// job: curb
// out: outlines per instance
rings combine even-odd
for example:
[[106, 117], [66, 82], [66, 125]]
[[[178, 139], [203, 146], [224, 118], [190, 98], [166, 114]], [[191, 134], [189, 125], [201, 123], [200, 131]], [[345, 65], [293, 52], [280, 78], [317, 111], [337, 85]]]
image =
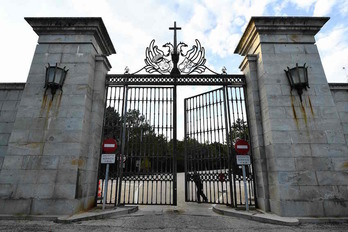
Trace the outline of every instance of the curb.
[[65, 216], [57, 218], [55, 222], [60, 223], [70, 223], [82, 221], [91, 220], [102, 219], [109, 218], [112, 216], [119, 216], [128, 214], [136, 212], [138, 210], [138, 206], [125, 206], [123, 207], [119, 207], [115, 209], [104, 211], [100, 211], [102, 210], [95, 212], [96, 211], [81, 213], [83, 214], [77, 214], [70, 216]]
[[2, 214], [1, 216], [0, 214], [0, 220], [27, 220], [44, 221], [56, 221], [57, 219], [60, 215], [45, 215], [47, 216], [41, 215], [6, 215]]
[[270, 214], [263, 214], [257, 211], [246, 212], [242, 211], [238, 211], [234, 209], [222, 209], [221, 206], [213, 206], [213, 212], [224, 215], [247, 219], [260, 222], [273, 224], [291, 226], [296, 226], [300, 224], [300, 222], [297, 218], [281, 217], [276, 215]]

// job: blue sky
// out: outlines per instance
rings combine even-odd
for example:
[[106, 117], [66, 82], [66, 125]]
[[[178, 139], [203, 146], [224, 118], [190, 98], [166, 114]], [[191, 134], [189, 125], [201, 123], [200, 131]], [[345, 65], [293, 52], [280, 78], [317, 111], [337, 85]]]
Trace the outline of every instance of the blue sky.
[[238, 66], [243, 58], [233, 53], [236, 46], [251, 16], [330, 16], [330, 20], [316, 37], [324, 68], [329, 82], [348, 82], [343, 66], [348, 68], [348, 0], [201, 0], [195, 1], [179, 0], [175, 1], [143, 0], [112, 1], [104, 0], [62, 0], [58, 1], [44, 0], [11, 0], [13, 1], [2, 1], [0, 11], [0, 26], [3, 32], [0, 40], [2, 45], [1, 71], [0, 82], [25, 82], [37, 40], [37, 36], [26, 22], [23, 17], [102, 17], [118, 54], [108, 57], [113, 67], [110, 73], [123, 73], [125, 66], [129, 66], [132, 73], [144, 65], [144, 59], [145, 49], [152, 39], [156, 39], [156, 44], [161, 45], [172, 40], [172, 32], [168, 30], [175, 20], [182, 29], [178, 34], [178, 39], [192, 47], [195, 38], [199, 39], [206, 50], [206, 56], [209, 66], [220, 73], [221, 66], [226, 66], [228, 73], [239, 73]]
[[[251, 16], [327, 16], [332, 17], [316, 37], [318, 47], [326, 75], [329, 82], [347, 82], [347, 75], [343, 67], [348, 68], [348, 0], [195, 0], [162, 1], [158, 0], [100, 0], [96, 1], [92, 0], [13, 0], [1, 2], [0, 19], [2, 53], [0, 65], [1, 71], [0, 82], [25, 82], [28, 74], [38, 37], [24, 19], [24, 17], [102, 17], [117, 52], [116, 55], [108, 56], [113, 67], [110, 73], [123, 73], [125, 67], [129, 66], [132, 73], [144, 66], [145, 50], [152, 39], [156, 39], [156, 45], [161, 45], [172, 41], [173, 33], [167, 29], [176, 21], [182, 29], [178, 34], [178, 40], [184, 42], [190, 47], [194, 44], [195, 39], [199, 39], [205, 48], [207, 63], [210, 68], [219, 72], [225, 65], [229, 74], [241, 73], [238, 68], [243, 58], [233, 52]], [[178, 103], [182, 104], [184, 98], [212, 89], [209, 87], [187, 87], [180, 92]], [[178, 117], [180, 125], [183, 117], [183, 111], [181, 110]], [[182, 109], [179, 104], [178, 109]]]

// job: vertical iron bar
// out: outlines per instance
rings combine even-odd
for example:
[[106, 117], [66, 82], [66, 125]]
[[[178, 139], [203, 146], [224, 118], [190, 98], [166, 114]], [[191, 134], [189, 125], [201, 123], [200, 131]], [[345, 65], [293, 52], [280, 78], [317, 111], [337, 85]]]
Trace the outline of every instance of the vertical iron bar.
[[[127, 109], [128, 90], [128, 85], [125, 85], [124, 87], [123, 100], [123, 107], [124, 105], [123, 112], [123, 120], [122, 139], [122, 145], [120, 157], [120, 160], [123, 161], [124, 152], [125, 152], [126, 127]], [[117, 204], [120, 205], [121, 191], [122, 186], [123, 170], [123, 166], [122, 162], [117, 162], [119, 167], [118, 170], [119, 183], [118, 196], [119, 196], [118, 199]]]
[[188, 138], [187, 133], [187, 112], [188, 114], [187, 105], [187, 99], [184, 99], [184, 111], [185, 109], [184, 116], [184, 134], [185, 152], [185, 158], [184, 162], [185, 162], [184, 166], [185, 170], [185, 189], [185, 201], [188, 201], [188, 190], [187, 192], [188, 186], [187, 181], [188, 181], [187, 177], [188, 173], [187, 164], [187, 147], [188, 143], [187, 138]]
[[[173, 99], [173, 108], [174, 113], [173, 118], [173, 140], [174, 138], [173, 145], [173, 205], [177, 205], [177, 160], [176, 155], [177, 137], [177, 87], [175, 84], [173, 91], [174, 98]], [[176, 81], [176, 76], [175, 79]]]
[[[230, 128], [229, 121], [229, 108], [228, 103], [229, 105], [228, 98], [228, 93], [226, 93], [226, 89], [228, 91], [227, 87], [223, 87], [224, 103], [225, 120], [226, 134], [227, 152], [227, 159], [228, 177], [230, 184], [230, 190], [232, 190], [231, 171], [231, 150], [230, 152], [231, 146], [229, 138], [229, 133], [231, 133], [232, 132], [228, 129]], [[226, 196], [226, 200], [228, 204], [228, 202], [229, 196]], [[231, 203], [233, 206], [232, 198], [232, 194], [230, 194], [231, 196]], [[228, 193], [227, 189], [227, 185], [226, 188], [226, 194]]]

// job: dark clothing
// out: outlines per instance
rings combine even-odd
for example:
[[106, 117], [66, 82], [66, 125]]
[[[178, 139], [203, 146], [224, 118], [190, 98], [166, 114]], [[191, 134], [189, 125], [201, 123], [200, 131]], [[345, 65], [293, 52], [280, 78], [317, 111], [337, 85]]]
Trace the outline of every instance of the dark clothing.
[[197, 191], [197, 201], [200, 202], [201, 195], [203, 198], [204, 202], [208, 202], [208, 200], [206, 196], [203, 192], [203, 184], [198, 173], [194, 173], [193, 176], [193, 181], [195, 182]]

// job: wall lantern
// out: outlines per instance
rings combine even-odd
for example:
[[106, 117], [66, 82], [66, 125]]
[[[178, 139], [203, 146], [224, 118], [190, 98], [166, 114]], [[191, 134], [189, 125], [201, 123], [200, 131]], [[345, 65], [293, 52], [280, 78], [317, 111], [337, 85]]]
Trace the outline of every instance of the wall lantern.
[[68, 69], [66, 70], [65, 68], [67, 67], [62, 68], [58, 67], [57, 62], [55, 66], [51, 66], [49, 63], [47, 68], [46, 69], [45, 86], [44, 85], [45, 91], [45, 95], [48, 88], [52, 89], [51, 90], [52, 98], [52, 101], [55, 94], [57, 89], [63, 90], [62, 89], [62, 87], [64, 83]]
[[285, 71], [290, 84], [291, 90], [296, 89], [300, 97], [301, 103], [302, 101], [302, 97], [303, 89], [307, 90], [308, 87], [309, 89], [308, 80], [308, 74], [307, 69], [309, 68], [304, 66], [307, 64], [305, 64], [302, 66], [298, 66], [298, 63], [296, 63], [296, 67], [289, 69], [291, 68], [287, 67], [288, 70], [283, 70]]

